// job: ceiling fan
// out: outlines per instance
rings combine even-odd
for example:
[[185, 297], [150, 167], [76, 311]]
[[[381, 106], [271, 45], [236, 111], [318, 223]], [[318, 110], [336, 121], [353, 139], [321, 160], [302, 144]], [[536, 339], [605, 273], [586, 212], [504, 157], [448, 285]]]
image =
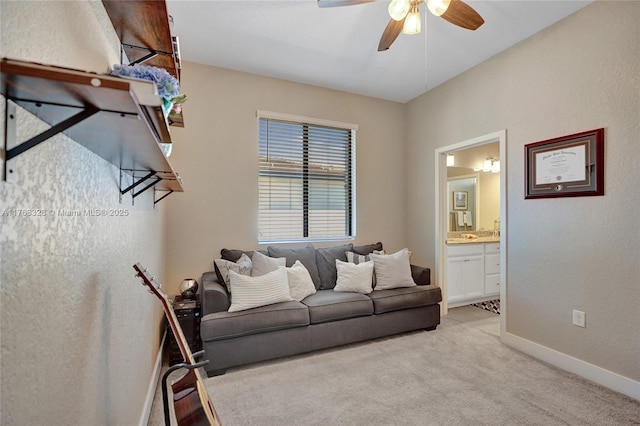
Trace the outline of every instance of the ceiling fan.
[[[396, 39], [401, 31], [405, 34], [416, 34], [421, 32], [421, 20], [418, 8], [419, 4], [424, 1], [431, 13], [444, 19], [453, 24], [466, 29], [475, 30], [484, 23], [484, 19], [472, 8], [461, 0], [392, 0], [389, 5], [389, 13], [392, 18], [383, 33], [378, 46], [378, 51], [386, 51]], [[333, 7], [346, 6], [372, 2], [376, 0], [317, 0], [318, 6], [322, 8], [327, 7]]]

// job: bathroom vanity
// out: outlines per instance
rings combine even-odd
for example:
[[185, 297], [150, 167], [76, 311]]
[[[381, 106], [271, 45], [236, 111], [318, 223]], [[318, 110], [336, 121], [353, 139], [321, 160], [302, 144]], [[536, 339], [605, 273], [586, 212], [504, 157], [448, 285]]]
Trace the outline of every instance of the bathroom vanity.
[[453, 307], [499, 298], [500, 292], [500, 247], [499, 238], [494, 237], [462, 238], [448, 238], [446, 251], [447, 265], [445, 278], [448, 306]]

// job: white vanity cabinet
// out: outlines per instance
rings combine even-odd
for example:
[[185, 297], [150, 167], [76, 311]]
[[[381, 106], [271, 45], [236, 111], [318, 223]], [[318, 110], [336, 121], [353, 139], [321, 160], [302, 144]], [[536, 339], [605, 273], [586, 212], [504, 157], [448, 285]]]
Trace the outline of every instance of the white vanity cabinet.
[[492, 295], [499, 296], [500, 288], [500, 247], [499, 243], [492, 243], [488, 244], [484, 244], [484, 253], [485, 271], [484, 284], [484, 295], [488, 296]]
[[465, 301], [465, 300], [484, 296], [484, 249], [483, 244], [463, 244], [459, 245], [451, 245], [447, 247], [447, 274], [446, 278], [448, 299], [449, 304]]
[[455, 244], [447, 245], [447, 266], [445, 282], [447, 289], [447, 300], [450, 307], [454, 307], [491, 299], [499, 296], [500, 288], [500, 258], [499, 243], [469, 243], [465, 244]]

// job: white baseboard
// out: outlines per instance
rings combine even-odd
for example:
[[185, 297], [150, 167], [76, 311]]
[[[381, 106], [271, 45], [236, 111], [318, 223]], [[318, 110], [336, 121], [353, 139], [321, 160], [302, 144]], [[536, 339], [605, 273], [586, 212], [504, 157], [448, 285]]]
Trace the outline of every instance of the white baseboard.
[[640, 401], [640, 382], [631, 379], [597, 366], [573, 357], [550, 348], [525, 339], [510, 333], [503, 333], [500, 340], [507, 345], [512, 347], [533, 357], [548, 363], [554, 366], [578, 375], [589, 380]]
[[158, 351], [152, 376], [149, 385], [145, 402], [141, 416], [139, 426], [147, 426], [149, 420], [152, 407], [162, 367], [163, 352], [164, 344], [166, 337], [166, 330], [161, 340], [161, 344]]

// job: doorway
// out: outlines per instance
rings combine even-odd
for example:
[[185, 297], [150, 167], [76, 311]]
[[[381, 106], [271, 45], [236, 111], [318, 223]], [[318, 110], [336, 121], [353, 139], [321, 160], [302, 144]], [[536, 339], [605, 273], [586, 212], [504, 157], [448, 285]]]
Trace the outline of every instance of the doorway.
[[[477, 229], [476, 233], [482, 233], [478, 230], [493, 231], [494, 224], [499, 235], [500, 279], [500, 324], [501, 334], [506, 332], [507, 310], [507, 209], [506, 177], [507, 171], [506, 130], [496, 132], [440, 148], [435, 150], [436, 195], [435, 229], [436, 243], [436, 265], [435, 277], [443, 292], [442, 315], [446, 315], [448, 311], [447, 260], [447, 240], [451, 227], [452, 214], [447, 171], [447, 159], [455, 161], [456, 158], [462, 159], [467, 158], [467, 162], [461, 161], [457, 166], [462, 166], [458, 172], [462, 173], [479, 168], [476, 172], [481, 173], [481, 169], [499, 164], [499, 171], [494, 170], [495, 174], [499, 176], [499, 209], [494, 210], [499, 213], [499, 217], [490, 217], [493, 213], [486, 214], [484, 218], [480, 212], [476, 217]], [[490, 149], [491, 143], [498, 147], [497, 154], [477, 156]], [[476, 161], [477, 166], [471, 168], [469, 161]], [[475, 155], [475, 160], [468, 160]], [[478, 198], [482, 198], [482, 194], [478, 194]]]

